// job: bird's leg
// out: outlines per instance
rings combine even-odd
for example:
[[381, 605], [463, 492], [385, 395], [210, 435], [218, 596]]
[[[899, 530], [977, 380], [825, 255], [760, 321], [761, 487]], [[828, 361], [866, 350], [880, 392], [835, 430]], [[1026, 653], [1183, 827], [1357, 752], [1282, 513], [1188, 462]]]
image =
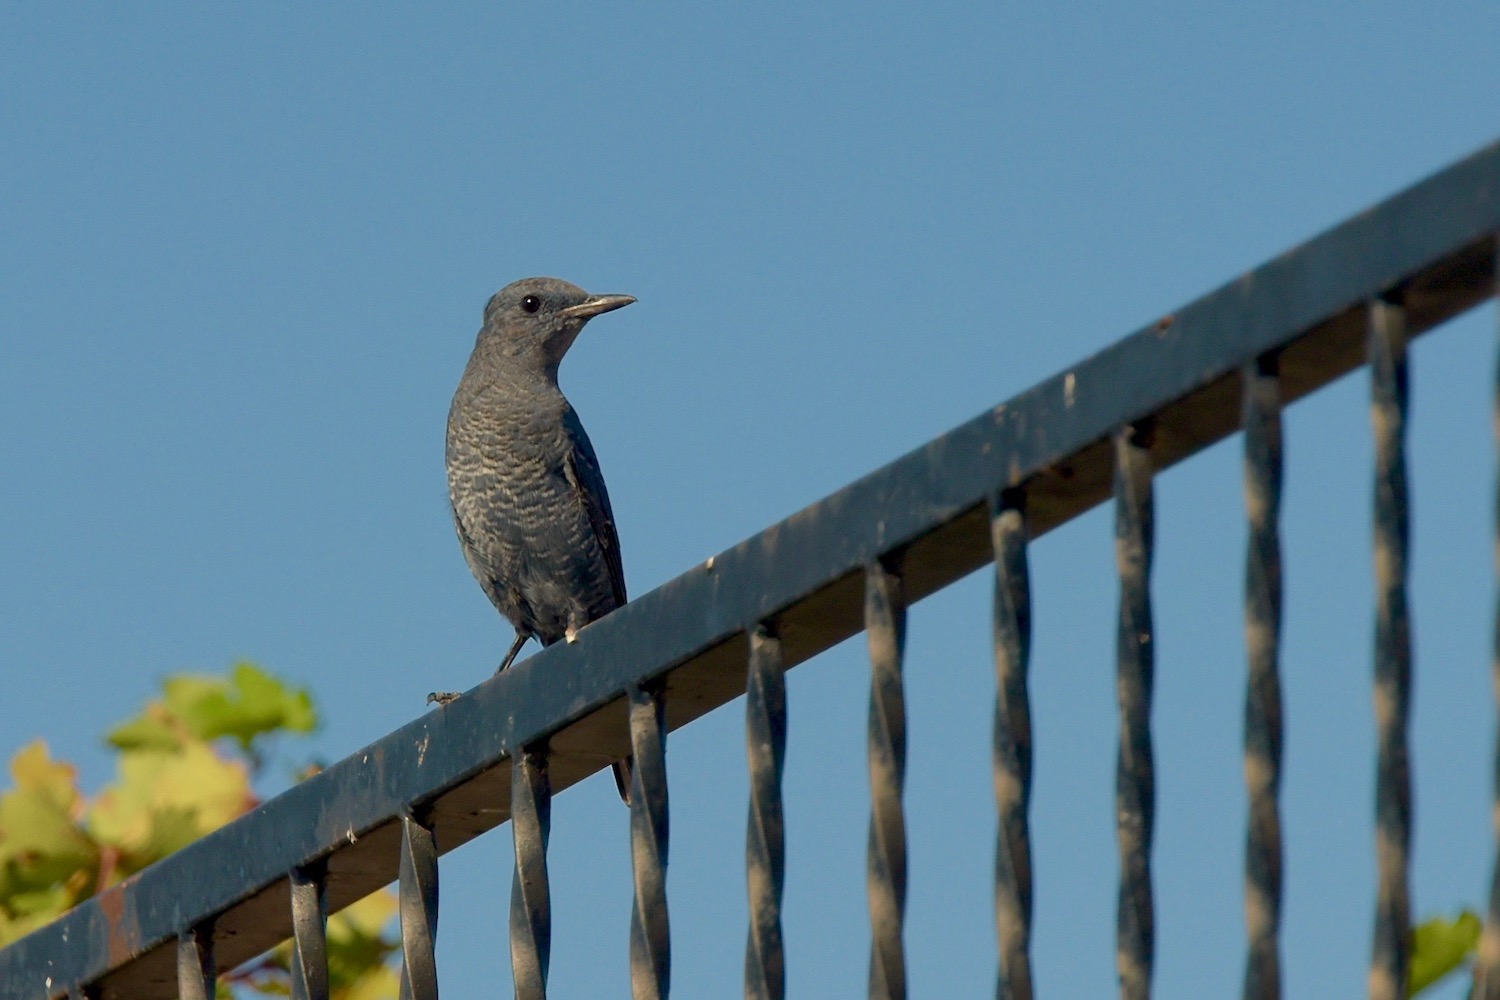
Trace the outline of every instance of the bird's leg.
[[[505, 657], [495, 673], [501, 673], [510, 666], [521, 648], [531, 636], [531, 632], [518, 631], [515, 640], [509, 648]], [[430, 692], [427, 698], [427, 703], [445, 706], [449, 704], [460, 696], [460, 692]]]
[[500, 673], [510, 667], [522, 646], [531, 638], [531, 632], [518, 630], [515, 638], [507, 653], [496, 672]]

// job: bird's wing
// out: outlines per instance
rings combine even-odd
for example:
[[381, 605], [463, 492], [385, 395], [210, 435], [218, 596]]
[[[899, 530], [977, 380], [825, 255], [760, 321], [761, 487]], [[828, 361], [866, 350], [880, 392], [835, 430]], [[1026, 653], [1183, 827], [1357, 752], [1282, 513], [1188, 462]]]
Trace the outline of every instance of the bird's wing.
[[481, 550], [470, 533], [458, 508], [450, 502], [453, 520], [463, 556], [471, 571], [480, 584], [486, 595], [497, 608], [503, 607], [498, 589], [495, 570], [484, 557]]
[[564, 424], [571, 443], [571, 449], [566, 462], [566, 475], [584, 506], [592, 528], [606, 560], [617, 605], [626, 604], [626, 590], [619, 542], [604, 478], [589, 438], [574, 410], [569, 406], [564, 416]]

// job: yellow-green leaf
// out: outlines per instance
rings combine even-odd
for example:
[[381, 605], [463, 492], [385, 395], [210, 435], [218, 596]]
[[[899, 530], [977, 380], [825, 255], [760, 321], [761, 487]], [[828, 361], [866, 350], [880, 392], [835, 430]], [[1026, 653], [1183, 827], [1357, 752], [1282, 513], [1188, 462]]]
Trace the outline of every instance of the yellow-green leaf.
[[45, 883], [64, 878], [74, 870], [90, 865], [97, 855], [94, 845], [69, 817], [43, 795], [34, 792], [12, 791], [0, 796], [0, 864], [13, 865], [20, 872], [36, 872], [26, 878], [34, 884], [38, 879]]
[[276, 727], [295, 732], [311, 733], [316, 727], [317, 721], [310, 694], [305, 688], [293, 688], [250, 663], [242, 662], [235, 666], [233, 680], [247, 713], [256, 713], [263, 719], [276, 719]]
[[80, 803], [74, 767], [51, 760], [45, 744], [39, 740], [23, 747], [10, 763], [16, 786], [0, 796], [0, 946], [31, 931], [64, 913], [90, 890], [96, 880], [99, 854], [96, 846], [75, 823]]
[[65, 814], [70, 814], [78, 801], [77, 770], [73, 765], [52, 760], [45, 741], [38, 739], [19, 750], [11, 762], [11, 770], [18, 789], [39, 794], [51, 801]]
[[221, 759], [207, 744], [192, 740], [176, 753], [133, 751], [120, 756], [118, 781], [99, 794], [89, 815], [89, 827], [99, 841], [119, 847], [127, 859], [119, 875], [127, 875], [215, 829], [249, 809], [256, 801], [250, 787], [248, 769], [242, 761]]
[[348, 984], [332, 989], [331, 994], [332, 1000], [398, 1000], [400, 987], [397, 972], [392, 966], [385, 964], [369, 967], [359, 978]]
[[1416, 927], [1412, 934], [1412, 953], [1409, 977], [1409, 992], [1414, 995], [1462, 966], [1469, 954], [1476, 948], [1481, 930], [1481, 921], [1472, 911], [1465, 910], [1455, 919], [1433, 918]]
[[396, 915], [398, 905], [395, 896], [387, 889], [369, 895], [330, 917], [327, 934], [330, 939], [340, 939], [358, 934], [378, 936]]
[[[318, 722], [310, 695], [247, 663], [239, 663], [225, 676], [177, 675], [164, 681], [162, 696], [109, 732], [108, 740], [119, 752], [117, 778], [90, 801], [78, 790], [76, 768], [53, 760], [40, 740], [22, 749], [11, 763], [15, 786], [0, 795], [0, 947], [46, 924], [94, 892], [113, 884], [232, 820], [257, 804], [250, 780], [261, 764], [257, 738], [284, 731], [310, 732]], [[396, 907], [394, 894], [384, 889], [331, 917], [328, 928], [330, 981], [334, 1000], [395, 1000], [399, 995], [396, 973], [389, 963], [398, 946], [392, 928]], [[283, 945], [218, 985], [219, 997], [289, 995], [289, 946]], [[224, 737], [236, 741], [239, 751], [223, 742]]]
[[31, 890], [47, 889], [68, 879], [76, 870], [93, 868], [97, 860], [97, 847], [78, 826], [74, 815], [79, 804], [73, 767], [52, 761], [43, 742], [37, 741], [19, 751], [10, 766], [17, 786], [0, 796], [0, 868], [4, 868], [6, 894]]
[[235, 666], [229, 680], [208, 676], [181, 675], [168, 679], [164, 686], [166, 709], [199, 738], [207, 741], [230, 736], [247, 749], [258, 735], [282, 730], [309, 732], [316, 727], [316, 716], [309, 693], [304, 689], [295, 689], [250, 663], [241, 662]]
[[112, 729], [107, 735], [107, 742], [115, 748], [126, 751], [141, 750], [172, 751], [180, 748], [185, 738], [191, 735], [180, 721], [176, 720], [160, 701], [151, 701], [138, 716], [129, 719]]
[[51, 922], [72, 906], [77, 901], [68, 897], [63, 889], [58, 888], [48, 900], [35, 897], [28, 899], [28, 909], [11, 916], [4, 907], [0, 907], [0, 948]]
[[8, 898], [6, 908], [17, 917], [40, 916], [50, 919], [64, 912], [74, 904], [74, 898], [67, 885], [55, 885], [50, 887], [30, 892], [15, 893]]
[[[357, 902], [329, 919], [327, 932], [330, 981], [336, 997], [348, 989], [375, 990], [375, 986], [363, 985], [366, 978], [379, 969], [396, 948], [396, 939], [383, 933], [395, 916], [397, 905], [394, 895], [388, 890], [381, 890]], [[358, 992], [352, 996], [375, 998], [386, 996], [380, 992]]]

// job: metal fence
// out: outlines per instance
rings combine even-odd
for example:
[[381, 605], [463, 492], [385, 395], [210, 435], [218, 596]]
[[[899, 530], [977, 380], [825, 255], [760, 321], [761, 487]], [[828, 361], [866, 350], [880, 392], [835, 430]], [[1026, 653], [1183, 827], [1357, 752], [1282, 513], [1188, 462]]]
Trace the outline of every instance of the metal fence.
[[[1249, 664], [1245, 752], [1250, 807], [1245, 870], [1249, 924], [1244, 996], [1279, 997], [1281, 685], [1279, 681], [1281, 408], [1357, 367], [1370, 367], [1376, 455], [1375, 496], [1378, 908], [1370, 980], [1373, 998], [1405, 996], [1409, 932], [1408, 851], [1411, 823], [1407, 736], [1411, 665], [1406, 589], [1406, 348], [1408, 340], [1495, 295], [1500, 217], [1500, 143], [1486, 148], [835, 493], [589, 626], [576, 643], [550, 646], [442, 710], [434, 710], [0, 952], [0, 998], [210, 998], [217, 973], [293, 938], [295, 997], [327, 997], [325, 916], [398, 879], [403, 952], [402, 997], [436, 998], [437, 857], [511, 819], [517, 858], [509, 925], [517, 997], [545, 996], [550, 935], [547, 853], [551, 795], [633, 752], [631, 978], [635, 997], [666, 997], [669, 989], [667, 732], [746, 694], [748, 769], [746, 997], [781, 998], [785, 985], [780, 903], [785, 868], [781, 789], [786, 729], [785, 670], [863, 629], [870, 647], [869, 996], [906, 996], [902, 927], [907, 863], [902, 797], [906, 737], [902, 669], [906, 606], [991, 562], [995, 567], [994, 633], [997, 686], [992, 763], [1000, 829], [996, 847], [997, 997], [1031, 998], [1030, 719], [1026, 681], [1031, 619], [1026, 548], [1032, 539], [1113, 497], [1119, 582], [1118, 967], [1122, 997], [1148, 996], [1153, 962], [1152, 837], [1152, 483], [1155, 474], [1243, 427], [1249, 531], [1245, 609]], [[1500, 998], [1500, 868], [1480, 949], [1478, 998]]]

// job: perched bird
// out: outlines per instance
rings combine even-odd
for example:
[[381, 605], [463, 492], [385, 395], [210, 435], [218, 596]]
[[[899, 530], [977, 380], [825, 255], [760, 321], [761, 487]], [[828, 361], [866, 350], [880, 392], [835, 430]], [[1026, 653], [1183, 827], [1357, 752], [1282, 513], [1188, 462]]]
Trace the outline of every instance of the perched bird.
[[[488, 598], [515, 628], [515, 638], [497, 670], [506, 670], [529, 638], [536, 637], [544, 646], [573, 638], [580, 628], [627, 602], [617, 531], [600, 465], [582, 423], [557, 384], [559, 364], [589, 319], [637, 301], [628, 295], [592, 295], [566, 281], [541, 277], [512, 282], [489, 300], [474, 349], [452, 401], [447, 423], [446, 466], [454, 521], [465, 559]], [[629, 762], [615, 763], [616, 782], [628, 803]], [[455, 695], [433, 695], [428, 698], [445, 703]]]

